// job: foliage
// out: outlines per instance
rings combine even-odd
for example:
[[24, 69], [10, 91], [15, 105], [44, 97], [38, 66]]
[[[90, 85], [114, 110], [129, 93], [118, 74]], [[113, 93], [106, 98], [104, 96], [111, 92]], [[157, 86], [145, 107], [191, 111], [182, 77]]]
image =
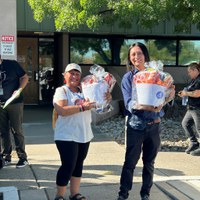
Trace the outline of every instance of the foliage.
[[53, 17], [55, 21], [55, 26], [58, 31], [62, 30], [66, 30], [71, 31], [76, 30], [83, 26], [87, 26], [90, 30], [98, 30], [101, 26], [105, 24], [110, 25], [116, 25], [116, 22], [121, 27], [130, 28], [136, 24], [143, 27], [147, 28], [151, 28], [155, 26], [164, 21], [175, 21], [175, 32], [187, 32], [191, 29], [191, 25], [195, 25], [200, 30], [200, 0], [28, 0], [28, 2], [31, 7], [33, 11], [35, 20], [41, 23], [45, 17], [48, 16]]

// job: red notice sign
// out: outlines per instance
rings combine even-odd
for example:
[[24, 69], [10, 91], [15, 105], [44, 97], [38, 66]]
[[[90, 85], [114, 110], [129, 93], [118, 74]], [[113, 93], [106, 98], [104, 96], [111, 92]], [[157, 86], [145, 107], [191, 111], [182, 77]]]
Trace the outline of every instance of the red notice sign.
[[6, 56], [14, 55], [14, 47], [15, 43], [14, 39], [15, 39], [13, 35], [2, 35], [1, 40], [1, 55], [8, 55]]
[[1, 41], [4, 42], [14, 42], [14, 36], [9, 36], [3, 35]]

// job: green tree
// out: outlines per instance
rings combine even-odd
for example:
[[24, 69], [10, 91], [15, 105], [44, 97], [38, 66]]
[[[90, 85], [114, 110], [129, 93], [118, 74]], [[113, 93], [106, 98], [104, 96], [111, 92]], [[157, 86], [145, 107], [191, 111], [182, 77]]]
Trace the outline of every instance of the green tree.
[[96, 30], [104, 24], [111, 25], [118, 23], [119, 26], [122, 27], [131, 28], [132, 23], [134, 18], [138, 24], [146, 28], [151, 28], [161, 22], [168, 20], [174, 20], [177, 22], [175, 26], [175, 32], [186, 32], [190, 29], [191, 25], [195, 25], [200, 30], [200, 0], [28, 0], [28, 2], [31, 7], [33, 11], [35, 20], [40, 22], [47, 16], [52, 16], [55, 20], [55, 25], [57, 30], [66, 30], [71, 31], [79, 29], [82, 26], [86, 26], [92, 30]]
[[[73, 31], [85, 26], [94, 31], [99, 29], [103, 25], [109, 25], [107, 26], [117, 25], [121, 28], [132, 28], [133, 21], [136, 21], [138, 25], [149, 29], [165, 21], [176, 20], [174, 32], [187, 32], [191, 29], [191, 25], [193, 25], [200, 30], [200, 0], [27, 0], [32, 9], [34, 14], [34, 19], [39, 22], [42, 22], [45, 17], [53, 17], [55, 21], [56, 30], [60, 31], [62, 30]], [[83, 56], [88, 50], [90, 48], [98, 53], [106, 64], [111, 64], [110, 54], [106, 53], [103, 49], [105, 42], [103, 39], [96, 42], [88, 41], [88, 45], [84, 42], [76, 44], [73, 48], [78, 50]], [[120, 50], [123, 43], [123, 39], [114, 41], [108, 39], [109, 46], [114, 50], [111, 54], [114, 59], [113, 64], [117, 65], [121, 63], [120, 56]], [[155, 42], [155, 47], [162, 52], [167, 51], [173, 56], [175, 55], [174, 46], [173, 42], [169, 42], [167, 43]], [[123, 63], [124, 59], [125, 55], [123, 55]]]

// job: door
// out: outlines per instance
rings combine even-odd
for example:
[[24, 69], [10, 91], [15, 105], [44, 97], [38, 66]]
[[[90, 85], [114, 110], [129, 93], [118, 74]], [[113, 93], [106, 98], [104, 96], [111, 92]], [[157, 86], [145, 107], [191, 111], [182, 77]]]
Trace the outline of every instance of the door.
[[38, 39], [36, 38], [18, 38], [17, 41], [17, 59], [19, 63], [23, 68], [25, 70], [29, 77], [29, 81], [25, 89], [24, 90], [24, 103], [27, 104], [38, 104], [39, 100], [39, 96], [38, 73]]
[[55, 82], [54, 77], [54, 39], [52, 38], [39, 38], [39, 82], [39, 98], [40, 104], [52, 104], [53, 95], [55, 90], [54, 83]]

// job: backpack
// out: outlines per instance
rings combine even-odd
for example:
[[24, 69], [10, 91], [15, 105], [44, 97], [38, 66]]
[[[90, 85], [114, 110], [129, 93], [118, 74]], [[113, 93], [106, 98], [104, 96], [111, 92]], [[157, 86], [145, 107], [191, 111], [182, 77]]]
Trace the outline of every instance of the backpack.
[[[52, 128], [55, 129], [55, 125], [58, 118], [58, 114], [55, 108], [53, 108], [52, 115]], [[67, 92], [64, 87], [62, 87], [66, 95]]]

